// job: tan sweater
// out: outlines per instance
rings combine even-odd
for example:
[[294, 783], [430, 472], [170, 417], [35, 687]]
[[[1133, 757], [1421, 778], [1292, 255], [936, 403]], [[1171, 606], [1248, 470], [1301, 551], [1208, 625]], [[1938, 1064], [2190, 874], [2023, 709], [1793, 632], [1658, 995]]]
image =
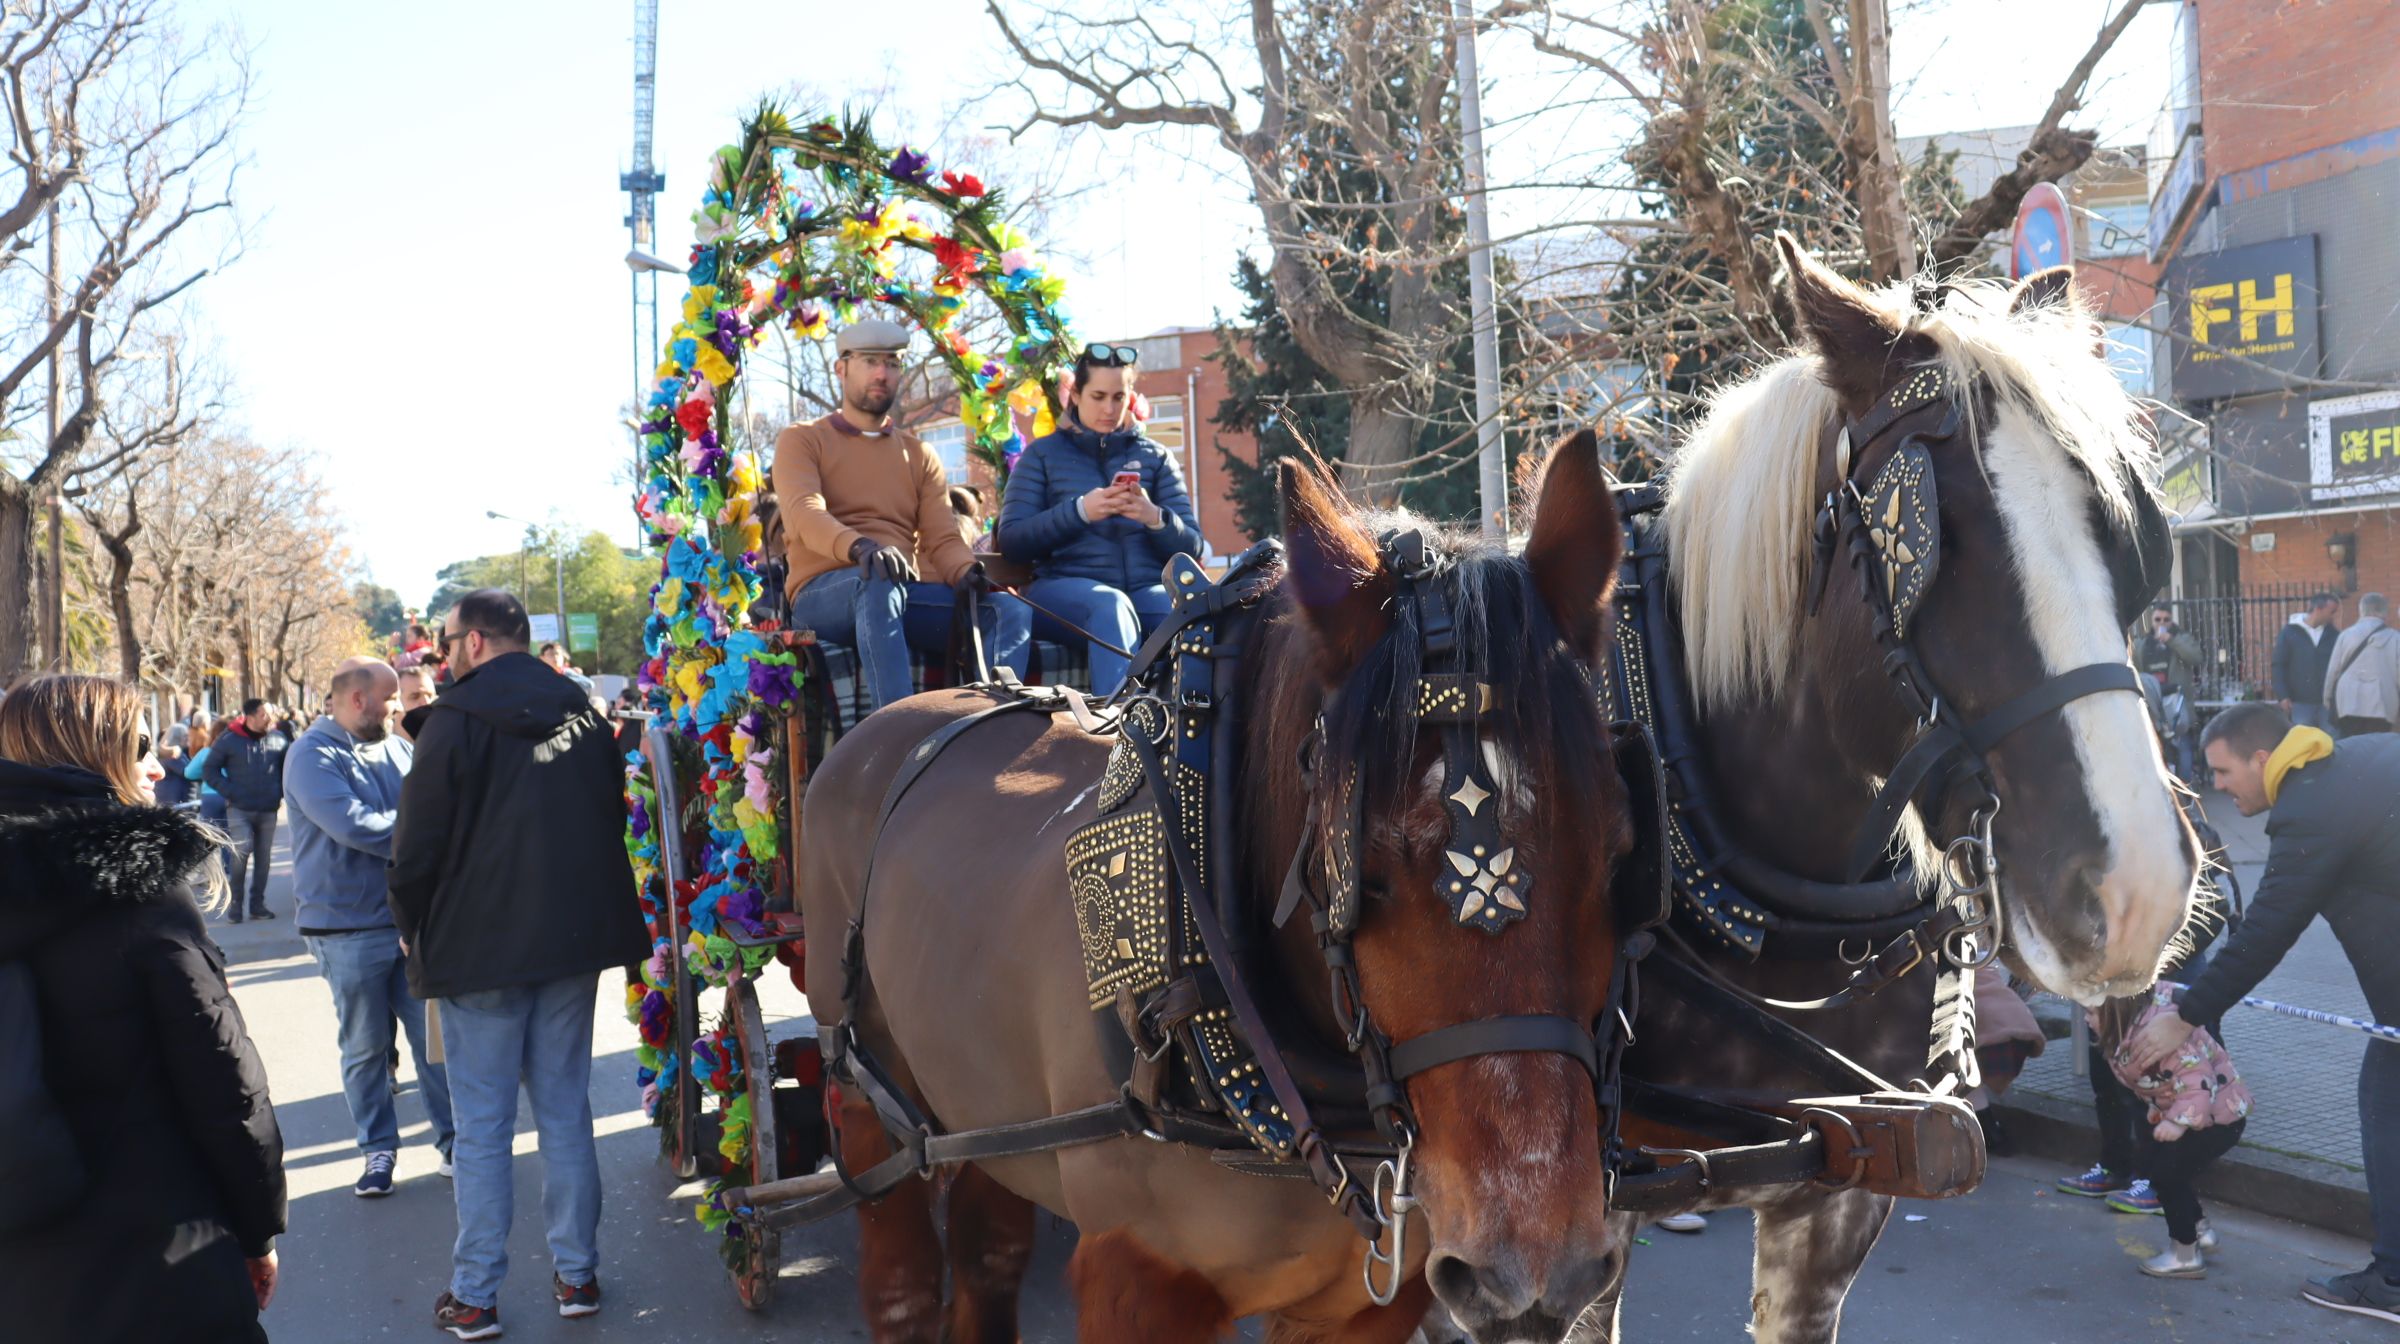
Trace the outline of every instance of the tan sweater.
[[861, 536], [909, 553], [925, 581], [956, 584], [974, 563], [948, 502], [946, 476], [939, 459], [914, 436], [898, 429], [874, 436], [857, 430], [837, 413], [814, 422], [786, 427], [776, 439], [771, 479], [788, 549], [788, 589], [794, 592], [815, 577], [850, 564], [850, 548]]

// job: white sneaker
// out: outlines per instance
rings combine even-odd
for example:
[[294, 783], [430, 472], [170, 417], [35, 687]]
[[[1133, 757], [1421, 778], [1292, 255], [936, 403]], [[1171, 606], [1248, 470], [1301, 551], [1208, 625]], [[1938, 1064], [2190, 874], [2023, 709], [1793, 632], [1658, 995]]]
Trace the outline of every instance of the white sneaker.
[[454, 1178], [454, 1167], [451, 1157], [447, 1154], [440, 1154], [438, 1158], [437, 1175], [444, 1178]]
[[2206, 1276], [2205, 1262], [2197, 1245], [2171, 1242], [2168, 1250], [2141, 1263], [2142, 1272], [2153, 1277], [2175, 1279], [2198, 1279]]
[[2196, 1248], [2203, 1252], [2215, 1252], [2219, 1247], [2219, 1237], [2207, 1219], [2203, 1218], [2197, 1224]]
[[1686, 1234], [1696, 1234], [1704, 1231], [1708, 1225], [1705, 1215], [1699, 1212], [1683, 1212], [1660, 1218], [1655, 1225], [1662, 1230]]

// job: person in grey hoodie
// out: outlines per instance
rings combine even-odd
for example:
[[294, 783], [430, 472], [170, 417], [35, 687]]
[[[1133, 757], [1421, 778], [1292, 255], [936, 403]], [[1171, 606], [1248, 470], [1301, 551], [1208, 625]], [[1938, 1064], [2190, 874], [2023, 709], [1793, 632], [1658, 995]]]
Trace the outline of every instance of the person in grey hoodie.
[[439, 1157], [438, 1173], [448, 1177], [454, 1129], [446, 1067], [429, 1061], [425, 1006], [408, 985], [404, 950], [387, 901], [387, 873], [403, 780], [414, 755], [409, 743], [389, 733], [389, 703], [398, 691], [398, 677], [386, 663], [359, 656], [342, 663], [332, 680], [328, 713], [303, 732], [287, 753], [283, 785], [291, 812], [296, 926], [334, 995], [345, 1098], [366, 1164], [352, 1191], [363, 1198], [390, 1194], [399, 1143], [392, 1063], [396, 1024], [407, 1034]]

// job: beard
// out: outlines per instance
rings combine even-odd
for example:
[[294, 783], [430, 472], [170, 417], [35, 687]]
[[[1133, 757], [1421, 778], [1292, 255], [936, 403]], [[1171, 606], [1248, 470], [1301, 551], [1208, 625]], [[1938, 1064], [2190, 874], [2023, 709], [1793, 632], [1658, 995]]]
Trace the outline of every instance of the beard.
[[866, 389], [849, 394], [848, 401], [852, 407], [869, 416], [881, 417], [889, 414], [895, 399], [895, 392], [887, 390], [881, 392], [871, 389]]
[[388, 719], [378, 719], [361, 725], [352, 731], [354, 736], [363, 744], [373, 744], [384, 740], [389, 736], [390, 727]]

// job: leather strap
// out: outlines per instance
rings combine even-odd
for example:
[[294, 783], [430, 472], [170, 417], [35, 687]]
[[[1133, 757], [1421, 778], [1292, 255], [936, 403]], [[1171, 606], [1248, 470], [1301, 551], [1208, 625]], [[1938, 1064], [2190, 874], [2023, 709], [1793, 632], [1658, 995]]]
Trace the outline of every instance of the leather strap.
[[1389, 1047], [1390, 1076], [1397, 1082], [1458, 1060], [1503, 1053], [1560, 1053], [1575, 1059], [1593, 1078], [1599, 1078], [1600, 1064], [1593, 1033], [1571, 1019], [1556, 1015], [1518, 1015], [1493, 1017], [1443, 1027]]

